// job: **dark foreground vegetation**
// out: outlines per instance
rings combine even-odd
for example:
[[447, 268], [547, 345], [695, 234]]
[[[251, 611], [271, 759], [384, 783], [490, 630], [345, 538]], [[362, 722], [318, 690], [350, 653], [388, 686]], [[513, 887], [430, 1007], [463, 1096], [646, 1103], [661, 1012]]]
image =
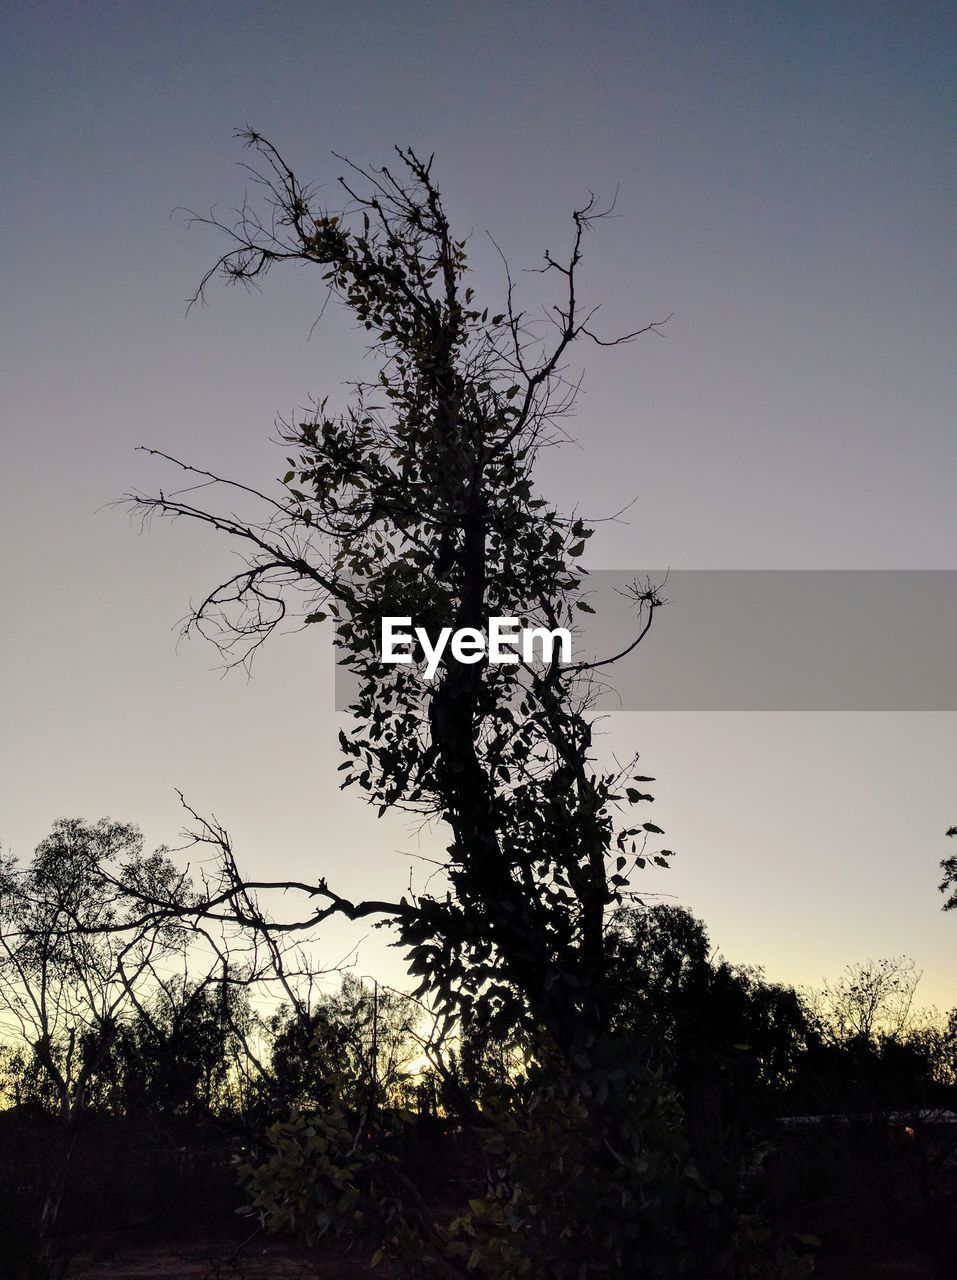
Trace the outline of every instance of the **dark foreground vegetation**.
[[[585, 1114], [553, 1084], [554, 1064], [519, 1024], [476, 1017], [443, 1038], [421, 1002], [347, 973], [322, 978], [287, 963], [281, 988], [238, 947], [200, 950], [192, 931], [116, 929], [118, 904], [95, 878], [96, 857], [121, 845], [129, 864], [139, 856], [133, 827], [62, 823], [26, 868], [5, 863], [2, 974], [5, 1036], [0, 1077], [0, 1236], [5, 1280], [115, 1273], [125, 1252], [170, 1275], [255, 1274], [268, 1258], [269, 1274], [361, 1275], [374, 1261], [384, 1274], [514, 1275], [512, 1202], [518, 1185], [557, 1256], [574, 1263], [601, 1213], [634, 1215], [645, 1251], [652, 1233], [666, 1238], [657, 1256], [700, 1257], [693, 1231], [717, 1234], [723, 1214], [734, 1211], [739, 1252], [756, 1274], [948, 1277], [957, 1237], [957, 1020], [914, 1012], [915, 970], [903, 959], [860, 965], [821, 992], [800, 994], [713, 954], [704, 926], [684, 909], [663, 905], [619, 910], [610, 931], [611, 1042], [641, 1113], [647, 1204], [609, 1205], [594, 1166], [621, 1158], [612, 1141], [599, 1154]], [[262, 1254], [277, 1238], [300, 1244], [300, 1253]], [[638, 1141], [623, 1127], [622, 1149]], [[67, 921], [92, 931], [66, 933]]]

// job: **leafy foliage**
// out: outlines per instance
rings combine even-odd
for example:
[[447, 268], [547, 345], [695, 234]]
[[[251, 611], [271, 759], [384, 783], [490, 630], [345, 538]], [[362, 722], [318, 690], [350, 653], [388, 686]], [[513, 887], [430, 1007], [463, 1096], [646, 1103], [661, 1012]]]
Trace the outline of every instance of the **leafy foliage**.
[[[601, 214], [593, 197], [572, 216], [572, 250], [564, 262], [547, 252], [542, 272], [561, 281], [563, 299], [552, 307], [553, 336], [544, 338], [514, 305], [511, 281], [501, 309], [481, 307], [467, 281], [466, 245], [451, 229], [430, 164], [409, 150], [398, 150], [399, 169], [356, 170], [339, 180], [344, 207], [327, 211], [264, 138], [249, 132], [245, 139], [259, 154], [268, 215], [244, 205], [229, 248], [217, 264], [231, 281], [257, 282], [275, 263], [292, 260], [318, 267], [326, 288], [369, 335], [380, 366], [376, 380], [355, 387], [351, 405], [334, 413], [323, 399], [309, 418], [286, 426], [287, 463], [282, 499], [259, 495], [269, 511], [263, 523], [251, 526], [170, 495], [136, 499], [141, 510], [201, 520], [243, 541], [249, 566], [200, 604], [191, 625], [218, 638], [232, 661], [247, 661], [285, 615], [297, 588], [306, 622], [335, 617], [340, 655], [359, 681], [351, 729], [341, 731], [343, 787], [356, 786], [381, 815], [391, 808], [444, 821], [451, 833], [444, 870], [449, 893], [362, 904], [345, 903], [322, 880], [314, 892], [328, 896], [328, 912], [385, 914], [394, 921], [421, 989], [453, 1018], [481, 1003], [507, 1026], [518, 1016], [545, 1028], [564, 1052], [582, 1052], [604, 1022], [602, 987], [606, 909], [620, 900], [655, 823], [619, 821], [618, 807], [645, 804], [652, 797], [628, 785], [628, 772], [596, 766], [587, 707], [594, 664], [534, 666], [452, 663], [429, 688], [409, 666], [382, 666], [377, 649], [382, 616], [409, 616], [433, 638], [440, 627], [487, 629], [489, 616], [517, 617], [526, 625], [571, 625], [584, 600], [581, 556], [592, 531], [580, 517], [564, 517], [535, 492], [532, 471], [540, 450], [557, 439], [556, 424], [575, 398], [561, 371], [568, 348], [583, 337], [608, 346], [656, 328], [656, 323], [607, 343], [594, 332], [575, 292], [584, 234]], [[645, 629], [660, 598], [635, 587]]]
[[[143, 921], [137, 891], [170, 894], [181, 879], [163, 850], [145, 855], [141, 833], [134, 826], [103, 819], [93, 825], [65, 818], [56, 822], [26, 867], [9, 858], [0, 862], [0, 1014], [6, 1031], [24, 1038], [31, 1052], [24, 1066], [42, 1096], [52, 1096], [65, 1119], [90, 1103], [90, 1089], [104, 1078], [102, 1069], [115, 1048], [122, 1013], [137, 1005], [138, 993], [153, 981], [157, 962], [182, 951], [185, 931], [176, 921]], [[117, 869], [121, 880], [136, 889], [117, 887]]]
[[539, 1081], [530, 1107], [501, 1114], [490, 1138], [490, 1152], [500, 1158], [497, 1180], [484, 1197], [470, 1201], [469, 1212], [452, 1223], [447, 1232], [449, 1253], [478, 1275], [501, 1280], [588, 1280], [592, 1277], [625, 1277], [796, 1276], [809, 1274], [808, 1264], [776, 1243], [762, 1218], [729, 1201], [700, 1174], [689, 1144], [679, 1095], [660, 1072], [636, 1071], [623, 1062], [603, 1073], [594, 1087], [584, 1080], [572, 1087], [564, 1076], [550, 1085]]

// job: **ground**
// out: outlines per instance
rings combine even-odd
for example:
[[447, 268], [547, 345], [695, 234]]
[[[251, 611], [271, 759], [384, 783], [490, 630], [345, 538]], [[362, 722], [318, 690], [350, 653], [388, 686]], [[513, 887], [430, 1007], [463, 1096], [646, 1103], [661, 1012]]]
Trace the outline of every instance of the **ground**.
[[262, 1236], [250, 1239], [248, 1230], [242, 1234], [167, 1241], [152, 1239], [97, 1240], [77, 1242], [72, 1260], [64, 1278], [70, 1280], [266, 1280], [314, 1277], [318, 1280], [349, 1280], [368, 1275], [368, 1260], [341, 1243], [331, 1242], [320, 1250], [307, 1251]]
[[[67, 1275], [70, 1280], [261, 1280], [312, 1278], [316, 1280], [359, 1280], [370, 1275], [367, 1260], [341, 1244], [331, 1243], [324, 1249], [310, 1252], [259, 1237], [241, 1248], [241, 1239], [216, 1238], [168, 1243], [141, 1241], [112, 1246], [100, 1245], [76, 1257]], [[848, 1254], [820, 1261], [815, 1274], [816, 1280], [937, 1280], [931, 1264], [913, 1260], [865, 1260]]]

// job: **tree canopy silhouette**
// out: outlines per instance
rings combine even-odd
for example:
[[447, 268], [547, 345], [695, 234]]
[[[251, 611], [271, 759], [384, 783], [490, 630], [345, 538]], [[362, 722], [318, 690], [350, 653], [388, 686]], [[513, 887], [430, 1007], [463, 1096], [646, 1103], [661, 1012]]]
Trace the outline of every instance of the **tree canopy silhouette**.
[[[535, 491], [533, 471], [541, 449], [560, 439], [559, 421], [576, 399], [563, 363], [574, 342], [619, 345], [661, 328], [653, 321], [617, 338], [600, 336], [578, 293], [583, 238], [604, 212], [593, 195], [571, 215], [571, 247], [564, 258], [546, 251], [541, 273], [560, 287], [544, 333], [519, 307], [507, 265], [500, 309], [481, 305], [468, 281], [466, 245], [451, 229], [431, 164], [411, 150], [397, 149], [397, 166], [363, 170], [344, 161], [340, 208], [326, 209], [269, 142], [251, 130], [243, 136], [261, 162], [253, 172], [265, 203], [244, 203], [233, 225], [206, 218], [231, 241], [196, 293], [200, 298], [215, 275], [254, 286], [276, 265], [290, 261], [318, 268], [323, 287], [367, 332], [379, 365], [375, 380], [353, 385], [351, 402], [340, 412], [321, 399], [312, 413], [283, 427], [288, 467], [279, 496], [232, 483], [213, 472], [170, 458], [186, 474], [263, 504], [258, 524], [196, 503], [193, 490], [133, 498], [139, 511], [202, 521], [240, 543], [247, 565], [203, 599], [186, 627], [215, 638], [231, 663], [248, 663], [262, 642], [295, 610], [309, 623], [334, 617], [342, 659], [359, 681], [350, 727], [339, 732], [344, 787], [355, 786], [381, 814], [391, 809], [446, 823], [450, 836], [444, 869], [448, 893], [347, 901], [322, 877], [298, 887], [318, 904], [301, 923], [313, 925], [332, 914], [391, 918], [422, 986], [452, 1017], [481, 1009], [509, 1026], [524, 1016], [545, 1030], [564, 1055], [585, 1061], [608, 1016], [605, 987], [607, 917], [659, 827], [628, 812], [651, 801], [644, 777], [596, 763], [589, 709], [596, 673], [613, 660], [541, 666], [448, 663], [433, 684], [424, 685], [413, 667], [381, 664], [377, 642], [382, 616], [409, 616], [433, 638], [443, 625], [485, 631], [492, 615], [553, 629], [590, 610], [579, 560], [592, 531], [580, 517], [564, 516]], [[204, 903], [207, 911], [236, 909], [244, 891], [266, 892], [266, 883], [240, 885], [224, 832], [214, 831], [224, 852], [222, 882]], [[637, 644], [661, 601], [652, 586], [634, 586]]]

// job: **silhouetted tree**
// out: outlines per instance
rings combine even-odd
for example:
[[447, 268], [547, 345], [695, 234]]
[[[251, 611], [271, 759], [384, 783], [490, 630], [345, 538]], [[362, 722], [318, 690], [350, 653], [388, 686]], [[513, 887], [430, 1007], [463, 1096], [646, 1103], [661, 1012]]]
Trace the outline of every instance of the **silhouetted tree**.
[[[952, 910], [957, 906], [957, 855], [952, 855], [941, 861], [941, 868], [944, 872], [944, 876], [939, 886], [939, 892], [949, 894], [943, 908], [945, 911]], [[957, 825], [948, 829], [946, 835], [952, 838], [957, 836]]]
[[201, 978], [174, 980], [160, 977], [138, 1003], [136, 1016], [127, 1020], [119, 1031], [115, 1057], [117, 1103], [125, 1114], [211, 1114], [240, 1111], [243, 1081], [257, 1066], [247, 1061], [249, 1052], [247, 1039], [253, 1024], [247, 985], [241, 981], [232, 981], [230, 973], [213, 970]]
[[[581, 310], [578, 279], [583, 237], [601, 214], [593, 197], [572, 216], [572, 249], [564, 261], [546, 253], [543, 272], [560, 280], [564, 298], [552, 308], [554, 338], [538, 338], [509, 295], [499, 314], [479, 307], [467, 282], [465, 244], [452, 233], [430, 165], [410, 151], [398, 152], [400, 170], [355, 170], [340, 180], [343, 208], [327, 211], [266, 141], [250, 132], [246, 139], [264, 161], [265, 217], [245, 205], [218, 266], [230, 281], [257, 282], [276, 263], [293, 260], [319, 269], [325, 288], [370, 332], [381, 365], [375, 382], [357, 385], [352, 405], [336, 414], [324, 402], [283, 434], [291, 456], [281, 495], [254, 494], [266, 507], [263, 524], [246, 523], [168, 493], [134, 499], [140, 511], [200, 520], [236, 539], [249, 553], [247, 568], [210, 593], [194, 613], [190, 626], [218, 637], [233, 662], [247, 661], [302, 594], [307, 622], [335, 616], [343, 659], [360, 681], [352, 731], [339, 734], [345, 758], [343, 786], [356, 785], [382, 813], [391, 808], [445, 821], [452, 837], [444, 870], [451, 895], [350, 902], [321, 879], [303, 887], [325, 906], [309, 915], [385, 916], [393, 921], [423, 987], [454, 1011], [476, 1001], [518, 1002], [568, 1056], [584, 1053], [608, 1020], [603, 991], [606, 910], [620, 897], [630, 865], [626, 842], [659, 833], [653, 822], [616, 830], [617, 806], [648, 801], [621, 771], [596, 768], [587, 709], [593, 664], [532, 666], [449, 663], [429, 686], [409, 667], [379, 661], [381, 616], [407, 615], [434, 635], [442, 625], [486, 629], [490, 616], [514, 616], [553, 628], [586, 608], [578, 559], [591, 532], [579, 518], [564, 518], [533, 492], [533, 464], [575, 396], [561, 369], [570, 346], [583, 337], [608, 346], [592, 329], [593, 310]], [[644, 631], [659, 597], [635, 588]], [[225, 882], [208, 906], [236, 901], [237, 885]], [[626, 342], [658, 327], [654, 323], [610, 342]]]
[[246, 1174], [253, 1198], [275, 1226], [303, 1225], [314, 1235], [344, 1217], [364, 1231], [380, 1230], [400, 1253], [418, 1241], [417, 1268], [555, 1280], [668, 1268], [668, 1274], [729, 1275], [769, 1249], [741, 1199], [710, 1189], [689, 1151], [680, 1101], [673, 1087], [613, 1035], [615, 984], [610, 980], [609, 917], [647, 857], [667, 866], [669, 851], [646, 848], [663, 830], [643, 817], [651, 779], [596, 758], [591, 709], [596, 679], [642, 639], [661, 600], [652, 584], [634, 584], [635, 638], [621, 653], [570, 664], [445, 663], [430, 684], [410, 665], [383, 665], [378, 645], [383, 616], [407, 616], [434, 641], [442, 627], [482, 634], [496, 616], [553, 631], [591, 610], [580, 560], [592, 531], [582, 518], [557, 512], [533, 487], [540, 450], [557, 442], [578, 388], [564, 368], [576, 342], [614, 346], [659, 328], [655, 321], [615, 339], [599, 337], [579, 282], [584, 237], [603, 214], [593, 196], [571, 215], [571, 246], [564, 257], [546, 252], [540, 273], [560, 287], [544, 331], [518, 308], [507, 266], [502, 306], [484, 308], [469, 285], [465, 242], [452, 231], [429, 160], [400, 148], [395, 168], [359, 169], [345, 161], [337, 208], [325, 207], [262, 136], [248, 131], [266, 211], [245, 203], [232, 226], [202, 218], [229, 235], [229, 246], [199, 287], [221, 271], [228, 281], [257, 285], [274, 265], [291, 261], [317, 269], [324, 287], [368, 333], [379, 368], [340, 412], [323, 400], [281, 432], [288, 455], [282, 490], [269, 494], [160, 454], [191, 481], [262, 504], [256, 521], [199, 504], [194, 490], [133, 498], [141, 515], [185, 516], [222, 532], [246, 553], [244, 567], [200, 602], [187, 627], [216, 639], [230, 663], [245, 663], [291, 612], [311, 623], [334, 618], [340, 658], [358, 680], [350, 727], [339, 732], [344, 787], [354, 786], [381, 815], [390, 810], [443, 824], [449, 838], [438, 890], [352, 901], [319, 876], [297, 883], [243, 879], [224, 829], [205, 820], [200, 838], [221, 849], [220, 874], [199, 902], [143, 894], [144, 910], [200, 920], [264, 920], [260, 900], [272, 890], [300, 890], [309, 903], [300, 920], [274, 929], [313, 928], [330, 916], [379, 917], [393, 926], [423, 995], [454, 1025], [520, 1030], [529, 1055], [524, 1096], [495, 1115], [503, 1172], [484, 1200], [443, 1236], [394, 1177], [390, 1210], [375, 1208], [386, 1170], [363, 1113], [354, 1117], [341, 1093], [317, 1115], [296, 1115], [272, 1133], [273, 1153]]
[[807, 996], [808, 1028], [806, 1048], [800, 1059], [791, 1094], [791, 1109], [807, 1112], [858, 1115], [881, 1114], [890, 1110], [931, 1106], [940, 1096], [948, 1075], [949, 1035], [936, 1014], [915, 1012], [914, 999], [920, 975], [913, 961], [902, 956], [848, 965], [838, 980]]
[[767, 982], [760, 970], [732, 964], [713, 954], [705, 925], [682, 907], [662, 904], [618, 912], [613, 923], [611, 968], [617, 993], [615, 1029], [654, 1055], [672, 1063], [690, 1079], [707, 1079], [718, 1085], [722, 1074], [733, 1078], [736, 1093], [763, 1090], [769, 1099], [779, 1100], [792, 1077], [809, 1028], [802, 1001], [792, 988]]
[[338, 1081], [342, 1096], [354, 1105], [380, 1106], [388, 1103], [407, 1075], [410, 1062], [422, 1055], [415, 1028], [421, 1014], [410, 998], [374, 982], [368, 984], [346, 970], [338, 991], [316, 998], [310, 1008], [283, 1006], [270, 1021], [271, 1042], [269, 1065], [262, 1085], [271, 1105], [281, 1110], [294, 1106], [313, 1108], [327, 1103], [333, 1091], [333, 1081]]
[[25, 1044], [31, 1066], [53, 1099], [64, 1121], [86, 1108], [114, 1048], [121, 1018], [136, 1005], [138, 994], [154, 981], [157, 963], [183, 950], [186, 929], [166, 918], [157, 924], [143, 919], [135, 892], [169, 896], [183, 881], [163, 852], [144, 854], [142, 836], [134, 826], [103, 819], [94, 824], [59, 819], [24, 867], [11, 857], [0, 863], [0, 1015], [6, 1032]]
[[818, 1002], [818, 1015], [826, 1034], [839, 1043], [855, 1039], [872, 1040], [880, 1036], [901, 1037], [911, 1026], [914, 996], [921, 975], [912, 959], [901, 956], [849, 965], [837, 983], [825, 985]]

